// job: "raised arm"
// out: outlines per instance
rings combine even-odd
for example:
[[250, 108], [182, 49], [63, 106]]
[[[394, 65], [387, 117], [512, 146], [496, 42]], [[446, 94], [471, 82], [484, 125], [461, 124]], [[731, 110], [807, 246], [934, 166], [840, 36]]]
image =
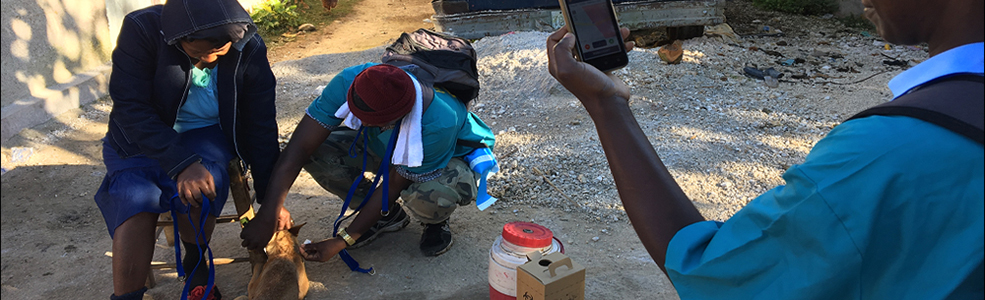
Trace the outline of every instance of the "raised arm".
[[[550, 73], [567, 89], [580, 100], [594, 122], [620, 196], [626, 211], [641, 241], [659, 267], [663, 270], [668, 244], [678, 230], [690, 224], [704, 220], [666, 168], [638, 124], [629, 107], [628, 101], [631, 96], [629, 88], [616, 76], [603, 73], [590, 65], [575, 60], [572, 52], [576, 39], [563, 28], [549, 36], [547, 43]], [[631, 41], [626, 48], [631, 50], [634, 45]], [[623, 36], [628, 35], [628, 30], [623, 28]]]

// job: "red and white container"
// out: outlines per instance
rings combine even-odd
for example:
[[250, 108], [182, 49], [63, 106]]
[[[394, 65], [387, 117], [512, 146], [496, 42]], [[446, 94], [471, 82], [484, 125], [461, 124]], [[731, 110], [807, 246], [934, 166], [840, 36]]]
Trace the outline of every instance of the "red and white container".
[[537, 224], [526, 222], [510, 222], [503, 226], [502, 235], [495, 240], [490, 250], [488, 276], [490, 291], [490, 300], [516, 300], [516, 268], [528, 261], [526, 255], [535, 251], [545, 255], [556, 252], [564, 253], [563, 245], [553, 237], [552, 231], [545, 227]]

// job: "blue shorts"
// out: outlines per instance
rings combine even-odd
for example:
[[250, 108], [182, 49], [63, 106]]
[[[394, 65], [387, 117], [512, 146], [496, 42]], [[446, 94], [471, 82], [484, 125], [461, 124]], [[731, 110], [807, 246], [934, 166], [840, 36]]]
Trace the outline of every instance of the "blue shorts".
[[[117, 227], [132, 216], [142, 212], [161, 213], [168, 212], [171, 208], [171, 201], [175, 201], [175, 207], [181, 212], [187, 212], [187, 207], [183, 205], [177, 195], [176, 181], [170, 178], [157, 161], [144, 155], [122, 158], [103, 140], [103, 157], [107, 170], [106, 175], [94, 198], [105, 220], [111, 238]], [[218, 217], [228, 197], [229, 181], [227, 170], [228, 164], [235, 156], [218, 124], [212, 126], [190, 130], [179, 135], [178, 144], [191, 150], [203, 157], [201, 163], [212, 174], [216, 187], [216, 199], [212, 199], [212, 214]]]

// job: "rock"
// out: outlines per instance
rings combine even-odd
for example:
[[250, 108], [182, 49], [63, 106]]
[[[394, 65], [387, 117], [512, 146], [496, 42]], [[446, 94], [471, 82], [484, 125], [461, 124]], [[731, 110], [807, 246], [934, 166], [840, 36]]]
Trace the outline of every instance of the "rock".
[[682, 42], [679, 40], [675, 40], [674, 42], [668, 45], [661, 47], [658, 51], [658, 55], [660, 59], [670, 64], [678, 64], [682, 59], [683, 55]]
[[884, 65], [891, 66], [906, 66], [908, 62], [892, 59], [894, 60], [884, 60], [883, 63]]
[[771, 88], [775, 88], [778, 87], [779, 83], [777, 79], [770, 76], [765, 76], [764, 79], [765, 85]]
[[656, 47], [661, 44], [669, 42], [669, 39], [666, 28], [660, 27], [661, 28], [649, 29], [644, 29], [633, 31], [630, 35], [626, 37], [627, 40], [631, 40], [635, 42], [637, 47], [648, 48]]
[[784, 74], [778, 71], [771, 67], [765, 70], [760, 70], [756, 68], [750, 67], [744, 67], [743, 70], [746, 75], [753, 78], [762, 80], [766, 77], [771, 77], [777, 79], [782, 78]]
[[306, 31], [308, 32], [317, 30], [316, 26], [312, 24], [308, 23], [307, 23], [300, 25], [298, 29], [300, 31]]
[[737, 44], [741, 42], [740, 38], [738, 36], [734, 31], [732, 27], [726, 23], [710, 26], [705, 26], [705, 30], [704, 34], [707, 36], [713, 36], [722, 37], [724, 41], [726, 39], [731, 42]]
[[759, 49], [763, 52], [769, 55], [780, 57], [783, 57], [783, 54], [777, 51], [775, 51], [764, 49]]

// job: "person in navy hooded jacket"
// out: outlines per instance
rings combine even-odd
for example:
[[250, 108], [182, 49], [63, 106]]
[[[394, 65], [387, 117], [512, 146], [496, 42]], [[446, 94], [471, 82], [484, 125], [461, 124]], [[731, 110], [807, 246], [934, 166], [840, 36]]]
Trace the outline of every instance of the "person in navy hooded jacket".
[[[160, 214], [173, 210], [178, 213], [176, 223], [185, 254], [183, 261], [192, 289], [204, 289], [208, 279], [208, 266], [203, 261], [204, 243], [209, 242], [215, 221], [228, 196], [229, 179], [226, 169], [232, 158], [239, 157], [252, 171], [256, 195], [265, 195], [270, 171], [279, 154], [275, 105], [275, 79], [266, 56], [266, 48], [248, 14], [236, 0], [169, 0], [166, 4], [152, 6], [129, 13], [124, 19], [116, 48], [112, 54], [113, 68], [110, 80], [110, 94], [113, 104], [103, 148], [106, 175], [95, 197], [113, 240], [113, 299], [141, 299], [146, 290], [145, 283], [153, 254], [156, 222]], [[212, 291], [206, 298], [217, 299], [221, 297], [216, 288]], [[204, 225], [198, 223], [202, 214], [206, 215]], [[278, 222], [278, 227], [287, 226], [288, 222]]]

